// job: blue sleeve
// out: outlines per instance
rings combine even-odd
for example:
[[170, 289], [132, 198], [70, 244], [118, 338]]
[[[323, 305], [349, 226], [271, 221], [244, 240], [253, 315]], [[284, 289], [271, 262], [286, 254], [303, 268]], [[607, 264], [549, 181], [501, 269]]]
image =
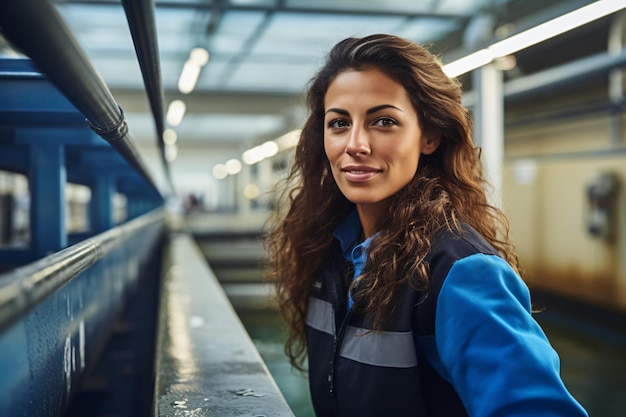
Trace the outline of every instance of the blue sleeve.
[[503, 259], [492, 255], [476, 254], [460, 260], [453, 265], [444, 282], [438, 297], [435, 324], [436, 346], [446, 377], [456, 389], [470, 417], [531, 416], [539, 417], [558, 416], [578, 417], [587, 416], [586, 412], [567, 390], [560, 377], [559, 358], [540, 327], [531, 315], [529, 291], [521, 279]]

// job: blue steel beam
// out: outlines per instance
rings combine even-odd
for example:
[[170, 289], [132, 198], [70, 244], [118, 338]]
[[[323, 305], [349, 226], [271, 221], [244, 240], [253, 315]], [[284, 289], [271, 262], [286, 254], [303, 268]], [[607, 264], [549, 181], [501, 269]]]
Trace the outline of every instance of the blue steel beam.
[[92, 149], [112, 149], [110, 145], [102, 140], [94, 133], [84, 125], [78, 125], [74, 126], [70, 125], [59, 126], [51, 125], [43, 126], [20, 126], [14, 128], [14, 143], [17, 145], [37, 145], [41, 143], [53, 143], [65, 146], [74, 146]]
[[0, 270], [5, 269], [11, 269], [16, 266], [25, 264], [32, 261], [32, 257], [30, 248], [24, 247], [4, 247], [0, 252]]
[[112, 228], [115, 224], [113, 216], [113, 198], [115, 191], [115, 184], [116, 176], [111, 173], [102, 173], [94, 178], [91, 184], [91, 200], [89, 206], [90, 232], [95, 233], [99, 233]]
[[0, 59], [0, 123], [35, 125], [36, 124], [72, 124], [82, 126], [88, 129], [85, 118], [58, 89], [53, 86], [48, 79], [35, 68], [30, 60], [24, 59]]
[[30, 211], [31, 253], [34, 259], [40, 258], [52, 252], [59, 251], [67, 246], [67, 236], [65, 224], [65, 192], [66, 178], [64, 150], [61, 145], [43, 143], [38, 145], [30, 147], [30, 164], [28, 174], [28, 178], [30, 193]]
[[1, 169], [13, 172], [25, 173], [28, 169], [29, 156], [27, 147], [23, 146], [9, 146], [0, 144], [0, 169]]

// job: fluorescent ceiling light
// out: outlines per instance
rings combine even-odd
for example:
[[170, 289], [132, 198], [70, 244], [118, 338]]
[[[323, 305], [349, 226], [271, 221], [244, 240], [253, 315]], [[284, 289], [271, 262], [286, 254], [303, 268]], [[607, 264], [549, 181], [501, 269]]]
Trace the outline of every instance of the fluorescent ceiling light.
[[220, 180], [225, 178], [228, 176], [228, 172], [227, 168], [225, 164], [218, 164], [214, 166], [213, 170], [213, 174], [216, 179]]
[[209, 54], [207, 50], [200, 47], [198, 47], [191, 50], [189, 58], [189, 62], [191, 62], [200, 67], [201, 67], [207, 64], [209, 60]]
[[463, 74], [490, 63], [493, 59], [492, 53], [486, 49], [482, 49], [450, 63], [443, 67], [443, 71], [450, 77], [456, 77]]
[[624, 0], [601, 0], [578, 9], [515, 35], [489, 46], [488, 48], [496, 58], [505, 56], [546, 40], [613, 13], [626, 7]]
[[254, 184], [249, 184], [244, 187], [244, 195], [247, 199], [251, 200], [256, 198], [260, 196], [260, 191], [259, 187]]
[[242, 165], [240, 161], [237, 159], [229, 159], [225, 164], [227, 171], [228, 175], [235, 175], [239, 173], [242, 169]]
[[188, 94], [192, 92], [195, 87], [201, 71], [202, 67], [208, 63], [209, 59], [209, 54], [207, 50], [203, 48], [198, 47], [191, 50], [189, 57], [185, 63], [181, 72], [178, 83], [178, 88], [181, 93]]
[[163, 135], [163, 140], [166, 145], [173, 145], [176, 143], [177, 139], [177, 134], [173, 129], [169, 129], [169, 128], [164, 130]]
[[242, 155], [242, 161], [248, 165], [253, 165], [265, 159], [273, 157], [279, 152], [296, 146], [298, 142], [301, 133], [301, 129], [295, 129], [283, 135], [275, 140], [271, 140], [247, 150]]
[[588, 23], [625, 8], [626, 4], [623, 0], [600, 0], [525, 31], [493, 44], [486, 48], [443, 66], [444, 72], [451, 77], [456, 77], [492, 62], [496, 58], [504, 57]]
[[201, 68], [190, 61], [187, 61], [184, 65], [178, 83], [178, 88], [181, 93], [186, 94], [192, 92], [195, 87], [200, 74]]
[[248, 165], [252, 165], [257, 163], [263, 160], [271, 157], [277, 154], [280, 149], [278, 143], [275, 141], [268, 141], [260, 145], [256, 146], [246, 151], [242, 155], [242, 161]]
[[283, 150], [295, 147], [299, 140], [302, 130], [300, 129], [295, 129], [287, 133], [276, 139], [277, 145], [278, 143], [279, 150]]
[[166, 159], [168, 162], [172, 162], [177, 158], [178, 152], [178, 147], [174, 144], [170, 145], [166, 145], [165, 148], [165, 155]]
[[186, 106], [184, 102], [180, 100], [175, 100], [170, 103], [166, 117], [167, 123], [171, 126], [177, 126], [181, 123], [184, 116], [186, 110]]

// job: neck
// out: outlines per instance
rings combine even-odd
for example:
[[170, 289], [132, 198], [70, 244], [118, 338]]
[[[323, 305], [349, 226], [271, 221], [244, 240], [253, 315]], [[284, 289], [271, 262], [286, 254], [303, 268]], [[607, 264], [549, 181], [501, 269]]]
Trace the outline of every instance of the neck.
[[379, 220], [388, 213], [389, 203], [385, 201], [374, 204], [357, 204], [357, 210], [364, 234], [365, 238], [368, 238], [374, 235], [378, 230]]

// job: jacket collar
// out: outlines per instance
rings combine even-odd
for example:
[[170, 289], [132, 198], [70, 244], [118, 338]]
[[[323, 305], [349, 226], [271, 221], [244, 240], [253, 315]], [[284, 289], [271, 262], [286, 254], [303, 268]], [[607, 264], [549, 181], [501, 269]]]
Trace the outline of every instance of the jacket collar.
[[362, 227], [355, 207], [338, 226], [333, 232], [333, 236], [339, 241], [344, 258], [348, 260], [352, 260], [351, 254], [355, 246], [360, 243], [360, 239], [362, 235]]
[[368, 238], [361, 243], [363, 233], [361, 223], [356, 208], [354, 208], [338, 226], [333, 232], [333, 236], [339, 241], [343, 257], [352, 262], [357, 266], [358, 263], [361, 268], [365, 262], [367, 249], [373, 237]]

